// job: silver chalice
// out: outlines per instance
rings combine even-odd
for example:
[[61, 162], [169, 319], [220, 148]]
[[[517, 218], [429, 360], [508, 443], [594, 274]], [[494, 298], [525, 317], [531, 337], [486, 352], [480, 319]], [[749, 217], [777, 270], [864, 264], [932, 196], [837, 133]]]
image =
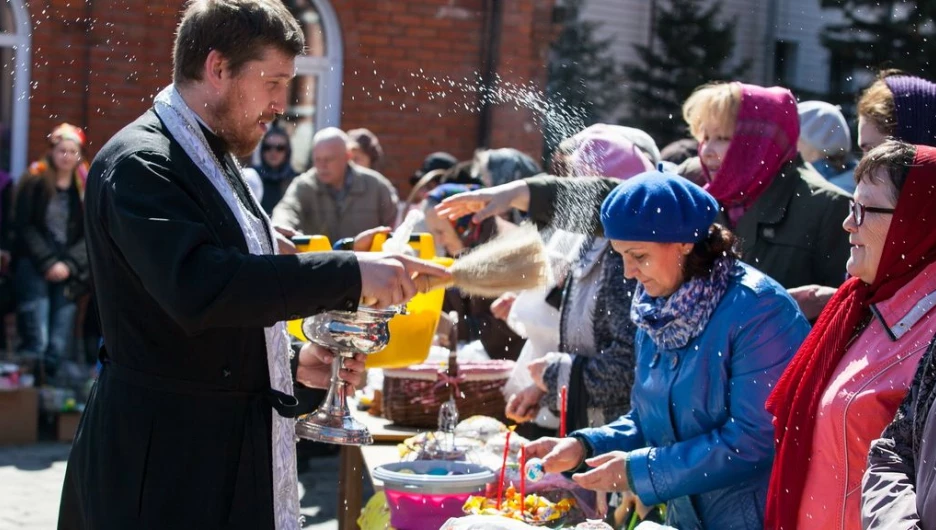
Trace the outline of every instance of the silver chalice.
[[352, 417], [347, 404], [347, 385], [338, 377], [345, 358], [351, 358], [357, 353], [371, 354], [383, 350], [390, 341], [389, 321], [395, 316], [403, 312], [402, 307], [391, 307], [386, 309], [359, 308], [356, 312], [334, 311], [319, 314], [305, 319], [302, 324], [303, 333], [311, 341], [337, 353], [332, 365], [330, 386], [323, 404], [315, 411], [300, 417], [296, 425], [296, 433], [300, 438], [342, 445], [366, 445], [374, 443], [372, 437], [366, 426]]

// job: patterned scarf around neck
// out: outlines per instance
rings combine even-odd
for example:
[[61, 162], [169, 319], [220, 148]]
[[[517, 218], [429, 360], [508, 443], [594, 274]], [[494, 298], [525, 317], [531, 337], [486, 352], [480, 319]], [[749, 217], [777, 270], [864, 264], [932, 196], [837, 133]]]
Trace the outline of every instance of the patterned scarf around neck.
[[[257, 255], [275, 254], [277, 250], [271, 222], [246, 184], [244, 188], [248, 190], [246, 200], [251, 201], [262, 218], [258, 218], [241, 201], [225, 176], [225, 171], [212, 152], [200, 128], [198, 117], [188, 106], [174, 86], [170, 85], [157, 95], [154, 102], [154, 109], [169, 132], [223, 198], [235, 217], [244, 235], [250, 254]], [[274, 413], [272, 419], [272, 464], [274, 524], [276, 530], [299, 530], [300, 520], [296, 462], [295, 431], [295, 420]], [[284, 322], [280, 322], [264, 329], [270, 384], [272, 389], [291, 396], [293, 383], [289, 361], [291, 352]]]
[[716, 261], [709, 276], [694, 278], [684, 283], [669, 297], [650, 297], [639, 282], [631, 307], [631, 319], [640, 328], [645, 330], [658, 347], [666, 349], [677, 349], [685, 347], [691, 340], [702, 333], [727, 289], [731, 270], [736, 261], [729, 258], [722, 258]]

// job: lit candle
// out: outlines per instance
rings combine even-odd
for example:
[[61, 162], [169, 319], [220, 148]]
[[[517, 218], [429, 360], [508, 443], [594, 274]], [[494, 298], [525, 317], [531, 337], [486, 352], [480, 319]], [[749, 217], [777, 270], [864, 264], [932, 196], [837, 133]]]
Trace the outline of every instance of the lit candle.
[[505, 475], [510, 444], [509, 445], [512, 429], [507, 431], [502, 463], [498, 484], [497, 501], [497, 509], [500, 510], [502, 502], [505, 478]]
[[559, 434], [560, 438], [565, 437], [567, 433], [567, 426], [566, 422], [567, 412], [567, 388], [564, 384], [561, 388], [560, 409], [560, 430]]
[[526, 479], [525, 475], [526, 461], [525, 446], [521, 446], [520, 451], [520, 513], [522, 519], [525, 507], [525, 483]]

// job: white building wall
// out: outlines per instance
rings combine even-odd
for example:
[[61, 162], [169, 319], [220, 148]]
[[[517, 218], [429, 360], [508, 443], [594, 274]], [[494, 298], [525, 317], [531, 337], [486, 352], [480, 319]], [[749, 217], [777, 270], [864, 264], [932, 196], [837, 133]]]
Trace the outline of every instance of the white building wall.
[[650, 32], [650, 0], [585, 0], [582, 12], [583, 19], [595, 22], [599, 24], [595, 35], [600, 39], [611, 39], [611, 45], [610, 51], [618, 63], [623, 64], [636, 62], [636, 55], [633, 50], [633, 44], [647, 44]]
[[818, 0], [780, 0], [776, 38], [798, 43], [799, 51], [797, 55], [796, 73], [790, 88], [794, 89], [799, 88], [814, 92], [825, 93], [830, 90], [830, 54], [820, 41], [825, 26], [841, 23], [843, 18], [838, 10], [821, 9]]
[[[829, 54], [819, 41], [823, 27], [841, 21], [838, 11], [820, 9], [818, 0], [722, 0], [722, 20], [735, 28], [736, 50], [732, 60], [736, 63], [744, 58], [751, 58], [751, 67], [744, 81], [768, 85], [773, 83], [774, 43], [778, 40], [796, 42], [798, 46], [791, 89], [801, 88], [816, 92], [827, 92], [829, 88]], [[600, 24], [596, 35], [612, 40], [610, 52], [620, 64], [634, 63], [637, 59], [633, 49], [633, 44], [646, 44], [649, 38], [652, 0], [585, 0], [582, 13], [583, 18]], [[624, 109], [620, 109], [607, 120], [621, 119]]]

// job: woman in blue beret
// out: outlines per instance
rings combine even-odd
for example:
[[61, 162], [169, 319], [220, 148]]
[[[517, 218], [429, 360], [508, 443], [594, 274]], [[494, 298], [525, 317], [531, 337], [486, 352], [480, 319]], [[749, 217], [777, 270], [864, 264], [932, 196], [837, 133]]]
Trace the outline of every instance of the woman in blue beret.
[[[714, 222], [719, 204], [703, 189], [676, 175], [651, 170], [620, 184], [602, 203], [600, 217], [603, 233], [624, 259], [624, 277], [638, 280], [630, 314], [638, 329], [636, 335], [636, 377], [631, 396], [631, 412], [606, 426], [575, 431], [567, 438], [544, 438], [527, 446], [527, 456], [542, 458], [546, 472], [574, 472], [573, 479], [587, 489], [633, 493], [645, 507], [665, 503], [667, 524], [682, 529], [763, 529], [763, 516], [774, 451], [772, 419], [763, 406], [768, 395], [810, 328], [792, 299], [778, 283], [738, 259], [737, 240], [729, 230]], [[474, 201], [454, 201], [471, 211], [480, 211], [491, 205], [490, 195], [474, 195]], [[440, 206], [444, 215], [453, 202]]]

